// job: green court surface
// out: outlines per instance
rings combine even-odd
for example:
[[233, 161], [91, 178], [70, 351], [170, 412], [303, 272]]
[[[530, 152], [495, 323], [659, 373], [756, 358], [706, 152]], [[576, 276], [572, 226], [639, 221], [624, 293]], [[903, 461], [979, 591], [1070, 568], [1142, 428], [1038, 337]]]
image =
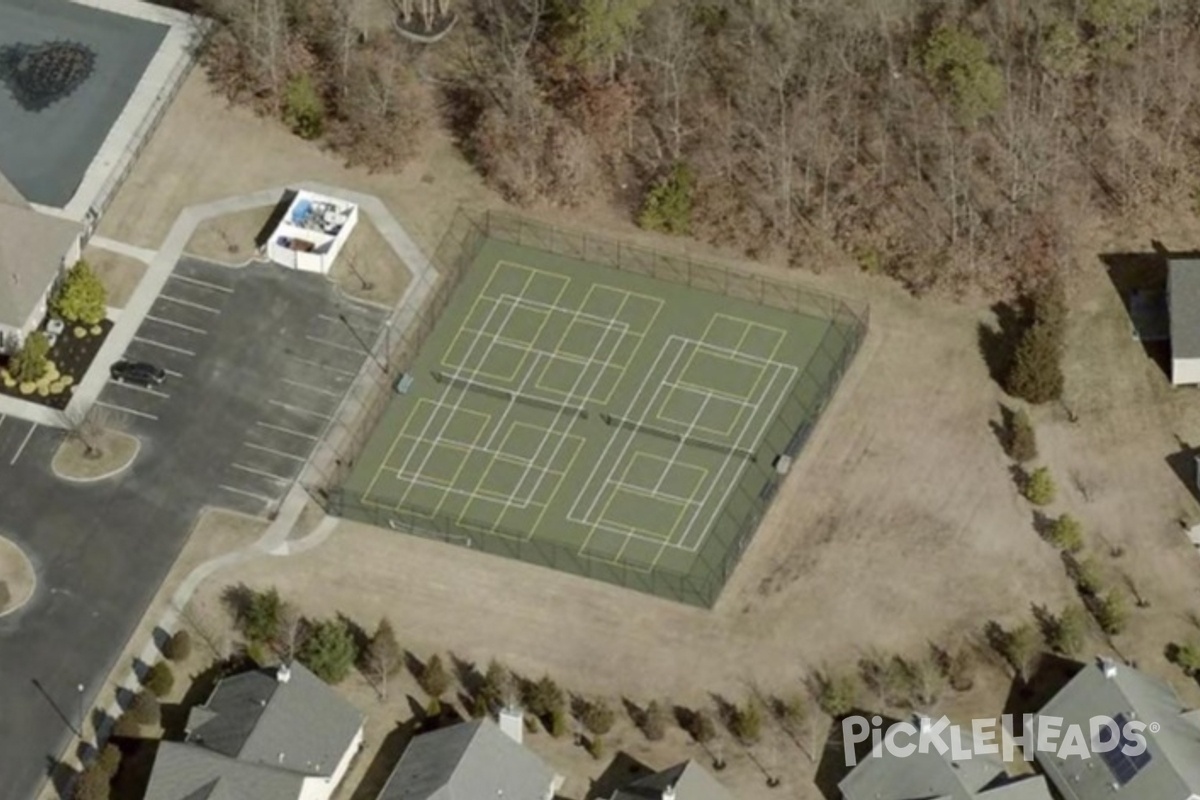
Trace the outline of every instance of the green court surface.
[[744, 520], [768, 501], [776, 482], [775, 459], [784, 452], [794, 455], [825, 400], [845, 361], [816, 355], [830, 340], [831, 319], [792, 313], [488, 238], [481, 247], [408, 373], [415, 379], [409, 393], [393, 397], [341, 490], [345, 514], [702, 604], [711, 604], [746, 538]]

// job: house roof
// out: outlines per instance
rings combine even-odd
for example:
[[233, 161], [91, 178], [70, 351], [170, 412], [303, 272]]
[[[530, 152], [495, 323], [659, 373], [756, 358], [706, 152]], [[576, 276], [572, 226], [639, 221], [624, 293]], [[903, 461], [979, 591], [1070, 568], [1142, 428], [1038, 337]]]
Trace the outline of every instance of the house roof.
[[59, 274], [65, 255], [83, 231], [81, 224], [34, 211], [11, 183], [0, 172], [0, 326], [21, 327], [25, 325], [34, 309]]
[[419, 736], [412, 741], [397, 764], [379, 796], [379, 800], [477, 800], [502, 796], [516, 800], [549, 800], [556, 775], [533, 753], [507, 736], [490, 720], [485, 719], [456, 725]]
[[144, 800], [295, 800], [299, 797], [304, 778], [301, 774], [258, 764], [243, 763], [218, 753], [184, 743], [165, 741], [159, 744]]
[[362, 728], [363, 715], [301, 664], [291, 665], [285, 682], [278, 679], [276, 671], [255, 670], [219, 681], [207, 703], [190, 711], [186, 741], [160, 744], [144, 800], [298, 800], [305, 777], [331, 777]]
[[1003, 761], [998, 755], [973, 754], [970, 758], [954, 760], [950, 752], [942, 754], [933, 746], [900, 758], [880, 745], [858, 764], [838, 785], [844, 800], [1052, 800], [1043, 778], [1039, 776], [1013, 780], [1008, 777]]
[[236, 675], [220, 681], [205, 705], [193, 709], [189, 715], [186, 741], [243, 762], [267, 764], [307, 775], [329, 776], [334, 772], [347, 748], [362, 726], [363, 715], [305, 667], [298, 663], [291, 665], [286, 682], [277, 679], [276, 671], [257, 670]]
[[[1200, 726], [1195, 713], [1185, 710], [1169, 684], [1131, 667], [1100, 660], [1083, 668], [1038, 714], [1045, 716], [1062, 717], [1064, 726], [1080, 725], [1084, 731], [1090, 730], [1089, 721], [1094, 716], [1123, 717], [1161, 726], [1154, 733], [1147, 727], [1142, 733], [1146, 741], [1145, 757], [1125, 773], [1122, 788], [1138, 797], [1186, 797], [1200, 792]], [[1080, 800], [1110, 796], [1118, 779], [1107, 759], [1094, 755], [1087, 759], [1071, 755], [1062, 760], [1054, 753], [1037, 752], [1037, 760], [1055, 786], [1068, 786]]]
[[676, 800], [733, 800], [733, 796], [702, 767], [694, 761], [690, 760], [665, 770], [641, 778], [616, 791], [610, 800], [661, 800], [664, 791], [670, 787], [674, 788]]
[[1200, 358], [1200, 259], [1171, 259], [1168, 263], [1168, 306], [1170, 338], [1173, 358]]

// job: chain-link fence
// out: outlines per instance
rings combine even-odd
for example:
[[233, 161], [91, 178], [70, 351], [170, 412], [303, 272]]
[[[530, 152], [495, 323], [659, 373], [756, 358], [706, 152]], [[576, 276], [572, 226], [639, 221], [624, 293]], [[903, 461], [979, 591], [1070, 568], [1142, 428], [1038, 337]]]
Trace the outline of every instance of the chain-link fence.
[[[441, 279], [394, 347], [384, 352], [393, 376], [409, 366], [438, 320], [463, 275], [485, 241], [493, 239], [582, 260], [829, 321], [821, 339], [754, 453], [733, 454], [746, 462], [740, 479], [715, 519], [687, 574], [656, 567], [649, 570], [587, 558], [566, 544], [529, 537], [527, 531], [499, 529], [490, 524], [473, 527], [447, 515], [410, 507], [393, 510], [365, 502], [363, 497], [342, 488], [353, 458], [339, 458], [339, 471], [320, 493], [330, 513], [613, 583], [693, 605], [710, 607], [716, 600], [779, 489], [789, 463], [800, 454], [866, 335], [870, 309], [827, 294], [768, 278], [576, 232], [568, 232], [511, 215], [496, 213], [473, 216], [458, 212], [433, 258]], [[349, 438], [347, 456], [360, 453], [391, 396], [385, 385]]]

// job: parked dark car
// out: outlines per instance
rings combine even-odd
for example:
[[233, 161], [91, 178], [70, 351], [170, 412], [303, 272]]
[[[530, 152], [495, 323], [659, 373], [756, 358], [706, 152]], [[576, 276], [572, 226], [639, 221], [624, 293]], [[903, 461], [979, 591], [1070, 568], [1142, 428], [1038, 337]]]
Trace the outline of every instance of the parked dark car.
[[161, 385], [166, 380], [166, 374], [164, 370], [154, 365], [144, 362], [119, 361], [113, 364], [110, 371], [112, 379], [118, 382], [132, 384], [145, 387]]

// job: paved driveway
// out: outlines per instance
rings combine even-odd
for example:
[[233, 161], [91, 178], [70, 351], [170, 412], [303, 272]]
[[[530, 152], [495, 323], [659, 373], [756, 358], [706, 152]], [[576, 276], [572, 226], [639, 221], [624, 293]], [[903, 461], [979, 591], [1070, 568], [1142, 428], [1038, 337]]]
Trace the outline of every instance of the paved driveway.
[[143, 449], [132, 469], [120, 478], [89, 486], [70, 486], [53, 478], [48, 465], [61, 433], [10, 419], [0, 419], [0, 486], [12, 487], [0, 505], [0, 529], [26, 550], [38, 571], [40, 584], [31, 603], [11, 617], [0, 618], [0, 713], [5, 734], [0, 759], [0, 800], [24, 800], [32, 796], [78, 721], [81, 683], [88, 703], [181, 548], [196, 514], [205, 505], [220, 505], [255, 514], [269, 514], [294, 479], [366, 355], [358, 340], [374, 342], [384, 312], [345, 301], [320, 277], [261, 266], [236, 270], [186, 259], [179, 266], [128, 350], [127, 357], [152, 361], [169, 371], [165, 385], [150, 391], [110, 383], [99, 400], [124, 418], [125, 428], [143, 438]]

